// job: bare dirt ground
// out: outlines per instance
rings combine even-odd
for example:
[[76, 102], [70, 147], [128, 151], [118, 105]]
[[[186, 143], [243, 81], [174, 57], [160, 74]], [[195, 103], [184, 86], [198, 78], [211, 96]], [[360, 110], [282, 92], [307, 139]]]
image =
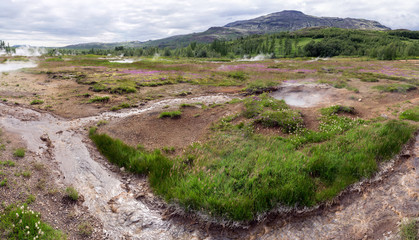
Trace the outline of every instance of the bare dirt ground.
[[[68, 239], [101, 239], [102, 235], [102, 225], [88, 210], [83, 204], [83, 197], [80, 197], [78, 201], [73, 201], [67, 197], [64, 186], [57, 183], [57, 177], [60, 173], [54, 163], [45, 163], [35, 154], [31, 152], [26, 152], [23, 158], [13, 156], [14, 150], [18, 148], [26, 148], [26, 143], [22, 141], [21, 137], [7, 132], [3, 129], [0, 136], [1, 142], [5, 146], [0, 155], [0, 161], [5, 161], [10, 160], [14, 162], [14, 166], [10, 166], [4, 165], [0, 166], [1, 178], [7, 180], [7, 185], [0, 187], [0, 202], [6, 206], [15, 203], [22, 203], [30, 201], [29, 208], [34, 211], [41, 213], [42, 220], [46, 222], [55, 228], [60, 230], [67, 234]], [[84, 230], [92, 231], [92, 235], [83, 235]], [[84, 229], [79, 227], [84, 225]], [[27, 199], [34, 198], [31, 200]]]
[[[112, 121], [104, 126], [99, 128], [101, 132], [104, 132], [115, 138], [123, 139], [123, 141], [133, 146], [140, 144], [150, 150], [165, 147], [173, 147], [178, 150], [186, 147], [194, 142], [202, 140], [212, 123], [224, 116], [231, 115], [237, 112], [242, 107], [237, 104], [229, 104], [221, 106], [211, 107], [204, 109], [198, 106], [183, 108], [182, 114], [179, 119], [162, 118], [158, 118], [160, 112], [153, 111], [148, 113], [129, 117]], [[172, 107], [165, 110], [169, 111], [177, 109]]]

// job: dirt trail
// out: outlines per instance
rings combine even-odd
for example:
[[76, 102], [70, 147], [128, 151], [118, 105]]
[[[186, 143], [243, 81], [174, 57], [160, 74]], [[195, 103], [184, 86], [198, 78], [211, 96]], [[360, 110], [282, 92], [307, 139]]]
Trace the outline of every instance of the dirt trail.
[[[152, 102], [141, 108], [122, 111], [105, 113], [95, 116], [68, 121], [51, 115], [16, 106], [0, 104], [0, 123], [6, 130], [20, 135], [27, 144], [29, 150], [35, 153], [48, 164], [53, 160], [57, 163], [62, 174], [57, 181], [73, 185], [85, 198], [85, 204], [93, 215], [97, 216], [104, 224], [104, 230], [109, 239], [122, 239], [126, 237], [132, 239], [227, 239], [231, 238], [252, 239], [386, 239], [397, 238], [397, 226], [403, 218], [419, 216], [419, 188], [418, 184], [419, 152], [419, 137], [416, 137], [415, 147], [408, 153], [410, 157], [397, 164], [393, 171], [379, 182], [359, 195], [355, 194], [343, 199], [341, 205], [323, 211], [319, 214], [298, 219], [279, 219], [258, 225], [233, 234], [228, 231], [224, 234], [221, 230], [207, 232], [198, 227], [191, 227], [174, 220], [166, 220], [161, 210], [147, 203], [146, 198], [138, 198], [138, 193], [145, 192], [143, 181], [127, 179], [111, 170], [106, 165], [94, 160], [94, 157], [100, 155], [94, 150], [89, 150], [84, 127], [91, 125], [99, 120], [108, 120], [114, 118], [122, 118], [160, 109], [167, 105], [178, 105], [182, 103], [202, 102], [207, 103], [219, 103], [229, 101], [230, 97], [223, 95], [215, 95], [184, 99], [174, 99]], [[50, 140], [53, 146], [48, 146], [47, 141], [41, 140], [41, 136]]]

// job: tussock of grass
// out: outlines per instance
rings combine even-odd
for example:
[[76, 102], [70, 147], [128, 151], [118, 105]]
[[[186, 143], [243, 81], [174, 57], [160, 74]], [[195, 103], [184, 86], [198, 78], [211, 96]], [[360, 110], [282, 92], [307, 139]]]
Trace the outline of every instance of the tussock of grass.
[[77, 191], [74, 187], [70, 186], [68, 187], [67, 187], [65, 191], [66, 191], [66, 194], [71, 200], [76, 201], [78, 200], [79, 196], [78, 192]]
[[44, 103], [44, 101], [42, 100], [36, 99], [32, 101], [31, 100], [30, 105], [39, 105]]
[[112, 111], [117, 111], [124, 108], [130, 108], [132, 105], [129, 103], [122, 103], [116, 106], [111, 107], [110, 111], [111, 110]]
[[[254, 133], [252, 124], [233, 124], [234, 116], [223, 119], [212, 128], [213, 132], [206, 143], [196, 143], [190, 146], [182, 156], [172, 159], [162, 155], [159, 151], [149, 152], [138, 150], [104, 134], [98, 134], [93, 128], [90, 132], [90, 137], [99, 149], [110, 161], [135, 173], [148, 174], [152, 188], [168, 201], [175, 201], [187, 209], [204, 210], [213, 215], [226, 217], [235, 220], [250, 220], [259, 214], [281, 205], [290, 206], [311, 206], [317, 203], [331, 199], [349, 185], [361, 179], [370, 177], [377, 171], [379, 163], [389, 159], [401, 150], [402, 145], [408, 141], [415, 129], [406, 123], [398, 121], [372, 123], [333, 114], [324, 116], [321, 129], [317, 132], [304, 129], [300, 129], [288, 137], [265, 136]], [[257, 117], [267, 109], [279, 112], [289, 108], [282, 102], [263, 96], [246, 100], [248, 117]]]
[[303, 126], [303, 120], [300, 113], [297, 111], [289, 109], [284, 100], [279, 100], [269, 97], [266, 93], [259, 96], [248, 97], [244, 100], [245, 110], [242, 115], [248, 118], [254, 118], [254, 121], [261, 124], [266, 127], [279, 127], [286, 133], [294, 132], [295, 131]]
[[399, 118], [402, 119], [410, 120], [418, 122], [419, 120], [419, 106], [416, 106], [416, 107], [409, 109], [405, 111], [400, 114]]
[[88, 101], [91, 103], [94, 103], [99, 102], [104, 103], [109, 102], [110, 98], [109, 96], [99, 97], [101, 96], [96, 96], [92, 98]]
[[172, 111], [170, 112], [164, 112], [160, 113], [159, 117], [157, 118], [167, 118], [176, 119], [180, 118], [182, 113], [180, 112], [182, 111]]
[[13, 156], [16, 157], [23, 158], [25, 155], [25, 149], [23, 148], [18, 148], [14, 151]]

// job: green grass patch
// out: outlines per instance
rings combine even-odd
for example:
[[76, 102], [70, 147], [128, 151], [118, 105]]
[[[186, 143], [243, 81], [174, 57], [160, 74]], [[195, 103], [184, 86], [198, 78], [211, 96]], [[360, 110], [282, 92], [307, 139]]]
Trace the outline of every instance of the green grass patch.
[[110, 89], [109, 92], [111, 93], [124, 94], [129, 93], [133, 93], [137, 92], [137, 89], [134, 87], [123, 85], [121, 85]]
[[416, 106], [416, 107], [406, 110], [400, 114], [399, 118], [402, 119], [410, 120], [418, 122], [419, 120], [419, 106]]
[[253, 118], [255, 122], [260, 124], [266, 127], [278, 127], [282, 129], [285, 133], [293, 132], [303, 127], [303, 120], [300, 113], [295, 110], [289, 109], [284, 100], [278, 100], [268, 96], [265, 92], [259, 96], [255, 96], [249, 97], [244, 100], [245, 109], [243, 113], [242, 113], [244, 117], [249, 118]]
[[130, 108], [132, 105], [129, 103], [122, 103], [116, 106], [111, 107], [110, 111], [111, 110], [112, 111], [117, 111], [121, 109], [128, 108]]
[[90, 90], [94, 92], [96, 92], [109, 91], [107, 90], [111, 89], [103, 84], [99, 83], [95, 83], [93, 86], [89, 87], [89, 91]]
[[418, 239], [418, 235], [417, 220], [415, 220], [413, 219], [401, 225], [400, 230], [400, 235], [402, 240], [416, 240]]
[[102, 96], [104, 97], [98, 96], [96, 96], [94, 97], [90, 99], [89, 98], [89, 103], [98, 103], [96, 102], [104, 103], [109, 102], [110, 98], [109, 96]]
[[194, 104], [184, 103], [183, 103], [178, 106], [181, 108], [193, 108], [196, 106]]
[[246, 73], [242, 71], [237, 71], [235, 72], [229, 72], [227, 75], [228, 77], [242, 81], [246, 80], [248, 77]]
[[355, 109], [352, 107], [345, 106], [339, 105], [335, 105], [327, 108], [322, 108], [321, 111], [322, 115], [328, 116], [330, 115], [342, 113], [346, 113], [353, 114], [355, 113]]
[[14, 151], [13, 156], [16, 157], [23, 158], [25, 155], [25, 149], [23, 148], [18, 148]]
[[77, 191], [74, 187], [70, 186], [68, 187], [67, 187], [65, 191], [68, 198], [69, 197], [71, 200], [76, 201], [77, 201], [79, 197], [79, 195]]
[[401, 93], [405, 93], [408, 91], [414, 90], [418, 88], [414, 86], [409, 84], [387, 84], [389, 85], [384, 85], [376, 86], [372, 87], [382, 92], [386, 92]]
[[44, 101], [39, 99], [36, 99], [32, 101], [31, 100], [30, 105], [39, 105], [44, 103]]
[[8, 182], [7, 178], [4, 178], [0, 183], [0, 187], [2, 187], [7, 186], [7, 182]]
[[0, 214], [0, 238], [5, 239], [48, 239], [52, 240], [59, 239], [66, 239], [66, 235], [60, 231], [55, 229], [46, 223], [41, 220], [40, 214], [29, 209], [26, 204], [19, 206], [13, 204], [6, 207]]
[[[412, 136], [415, 128], [404, 122], [395, 120], [374, 123], [337, 115], [341, 112], [352, 112], [351, 108], [333, 106], [324, 110], [319, 131], [314, 131], [299, 127], [291, 134], [286, 137], [258, 135], [254, 133], [253, 123], [233, 123], [238, 115], [230, 116], [222, 119], [213, 126], [208, 141], [204, 143], [195, 143], [188, 148], [182, 156], [171, 158], [163, 155], [158, 150], [150, 152], [129, 146], [117, 139], [113, 139], [105, 134], [99, 134], [92, 128], [89, 135], [100, 151], [109, 161], [134, 173], [147, 174], [155, 193], [161, 195], [168, 201], [176, 202], [186, 209], [203, 210], [212, 215], [224, 217], [235, 220], [249, 220], [278, 206], [310, 206], [333, 198], [349, 185], [363, 178], [369, 178], [377, 171], [379, 163], [393, 157]], [[264, 95], [244, 99], [245, 109], [242, 115], [254, 121], [258, 121], [265, 116], [278, 112], [282, 114], [290, 110], [284, 102]], [[279, 121], [289, 118], [287, 114], [281, 115], [270, 117]]]
[[0, 165], [11, 167], [14, 167], [15, 166], [15, 162], [10, 160], [5, 160], [7, 161], [0, 161]]
[[166, 118], [177, 119], [181, 117], [182, 112], [180, 111], [172, 111], [168, 112], [164, 112], [160, 113], [159, 117], [157, 118]]

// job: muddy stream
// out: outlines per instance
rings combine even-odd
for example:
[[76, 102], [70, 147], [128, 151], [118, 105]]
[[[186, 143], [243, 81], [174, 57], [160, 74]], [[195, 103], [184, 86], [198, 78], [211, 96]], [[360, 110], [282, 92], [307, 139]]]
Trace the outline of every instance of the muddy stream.
[[416, 138], [416, 143], [407, 153], [401, 164], [396, 164], [388, 176], [381, 177], [359, 194], [354, 194], [344, 199], [340, 205], [300, 218], [278, 218], [267, 220], [245, 229], [228, 230], [224, 229], [208, 231], [164, 217], [161, 210], [136, 197], [137, 193], [143, 191], [142, 186], [138, 181], [125, 181], [121, 175], [112, 171], [94, 158], [100, 155], [95, 149], [89, 147], [86, 127], [100, 120], [110, 120], [163, 109], [164, 105], [177, 105], [181, 103], [203, 102], [207, 104], [214, 103], [222, 103], [232, 99], [224, 94], [186, 99], [173, 99], [151, 102], [139, 108], [116, 112], [106, 112], [96, 116], [70, 120], [65, 120], [47, 113], [43, 113], [13, 105], [0, 104], [0, 124], [6, 131], [19, 134], [26, 143], [28, 150], [36, 154], [37, 158], [50, 165], [52, 160], [59, 165], [58, 182], [68, 185], [72, 184], [84, 197], [84, 203], [92, 214], [99, 218], [103, 223], [105, 234], [108, 239], [224, 239], [237, 238], [260, 239], [361, 239], [365, 238], [382, 239], [396, 238], [397, 225], [406, 217], [417, 217], [419, 212], [418, 190], [419, 146], [419, 137]]

